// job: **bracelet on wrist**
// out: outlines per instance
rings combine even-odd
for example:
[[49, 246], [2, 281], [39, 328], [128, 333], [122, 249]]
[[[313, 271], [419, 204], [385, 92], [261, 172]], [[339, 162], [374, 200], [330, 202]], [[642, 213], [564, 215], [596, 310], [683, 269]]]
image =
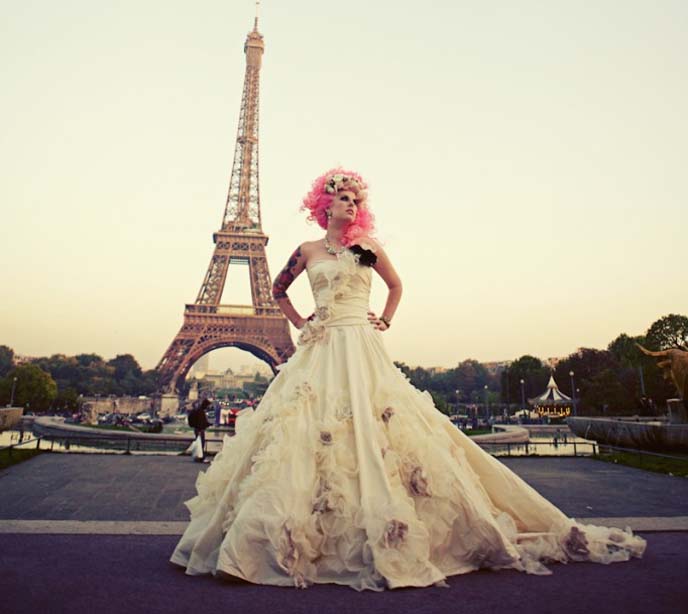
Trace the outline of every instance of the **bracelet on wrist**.
[[380, 315], [379, 320], [385, 323], [388, 329], [391, 325], [391, 320], [385, 317], [385, 316], [381, 316]]

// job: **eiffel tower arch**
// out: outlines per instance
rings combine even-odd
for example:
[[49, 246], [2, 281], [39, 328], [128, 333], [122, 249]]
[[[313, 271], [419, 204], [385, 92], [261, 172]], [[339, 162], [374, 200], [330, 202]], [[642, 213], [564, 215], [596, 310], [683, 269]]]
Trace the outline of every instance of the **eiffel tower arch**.
[[[194, 363], [206, 353], [224, 347], [236, 347], [247, 351], [268, 364], [274, 370], [294, 352], [287, 319], [283, 316], [271, 293], [272, 284], [268, 268], [265, 249], [269, 238], [262, 232], [258, 160], [258, 129], [259, 75], [264, 48], [263, 37], [258, 31], [258, 18], [256, 17], [253, 30], [248, 34], [244, 47], [246, 67], [239, 122], [227, 200], [220, 230], [213, 234], [214, 250], [203, 282], [195, 303], [185, 305], [183, 324], [157, 366], [161, 391], [174, 393]], [[227, 279], [229, 264], [243, 264], [248, 266], [252, 300], [251, 305], [224, 305], [220, 303]]]

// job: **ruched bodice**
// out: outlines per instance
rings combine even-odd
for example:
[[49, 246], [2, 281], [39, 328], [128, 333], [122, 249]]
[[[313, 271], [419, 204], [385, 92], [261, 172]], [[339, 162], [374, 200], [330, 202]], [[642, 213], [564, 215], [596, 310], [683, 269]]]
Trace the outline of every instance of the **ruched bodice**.
[[314, 324], [321, 324], [327, 327], [335, 326], [368, 324], [369, 299], [371, 286], [372, 272], [371, 267], [358, 264], [358, 256], [347, 250], [335, 258], [314, 260], [308, 264], [307, 272], [316, 307]]

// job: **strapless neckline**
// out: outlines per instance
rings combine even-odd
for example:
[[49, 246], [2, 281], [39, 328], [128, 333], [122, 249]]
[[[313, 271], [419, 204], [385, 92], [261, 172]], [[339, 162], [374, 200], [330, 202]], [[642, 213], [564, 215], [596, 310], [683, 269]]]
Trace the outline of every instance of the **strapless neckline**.
[[326, 259], [322, 258], [320, 259], [316, 259], [311, 261], [307, 264], [305, 268], [309, 270], [316, 264], [324, 262], [339, 262], [339, 259]]

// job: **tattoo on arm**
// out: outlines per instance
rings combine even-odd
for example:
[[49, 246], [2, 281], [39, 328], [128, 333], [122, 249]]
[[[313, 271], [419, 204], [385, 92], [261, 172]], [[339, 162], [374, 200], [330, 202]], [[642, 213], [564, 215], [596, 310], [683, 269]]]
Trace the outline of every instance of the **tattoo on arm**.
[[300, 246], [293, 252], [285, 266], [274, 281], [272, 289], [273, 299], [282, 299], [287, 298], [286, 290], [291, 284], [295, 278], [293, 271], [297, 264], [301, 256], [301, 249]]

